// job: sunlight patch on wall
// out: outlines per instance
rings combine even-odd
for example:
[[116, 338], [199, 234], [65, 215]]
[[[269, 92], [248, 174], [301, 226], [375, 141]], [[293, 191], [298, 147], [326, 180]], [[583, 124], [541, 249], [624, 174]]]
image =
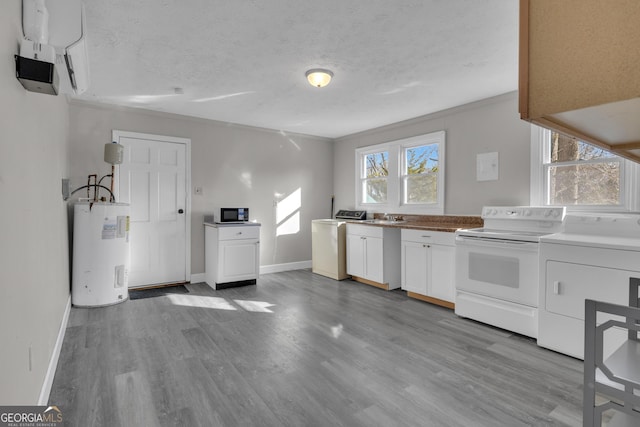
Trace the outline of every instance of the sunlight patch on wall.
[[286, 138], [298, 151], [300, 151], [302, 150], [300, 146], [290, 137], [282, 130], [279, 130], [280, 134]]
[[295, 234], [300, 231], [300, 220], [301, 198], [301, 188], [298, 188], [284, 199], [277, 203], [276, 212], [276, 223], [277, 227], [276, 232], [276, 236]]
[[243, 172], [242, 174], [241, 172], [240, 179], [241, 183], [247, 187], [249, 189], [253, 188], [252, 187], [252, 183], [251, 174], [250, 172]]
[[297, 212], [283, 222], [277, 225], [276, 236], [296, 234], [300, 231], [300, 216], [299, 212]]

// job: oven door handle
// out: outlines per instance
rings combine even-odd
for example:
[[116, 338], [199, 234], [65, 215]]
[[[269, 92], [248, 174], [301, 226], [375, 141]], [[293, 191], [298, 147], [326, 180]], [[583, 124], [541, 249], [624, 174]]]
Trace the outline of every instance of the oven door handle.
[[524, 249], [537, 249], [539, 244], [535, 242], [517, 241], [502, 239], [491, 239], [478, 237], [462, 236], [455, 236], [456, 244], [460, 244], [479, 247], [505, 248]]

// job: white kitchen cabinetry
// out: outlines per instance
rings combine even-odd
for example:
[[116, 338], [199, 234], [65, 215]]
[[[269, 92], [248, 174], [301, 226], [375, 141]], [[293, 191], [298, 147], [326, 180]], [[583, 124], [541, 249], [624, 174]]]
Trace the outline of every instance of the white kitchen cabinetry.
[[387, 290], [400, 288], [400, 256], [399, 252], [400, 242], [400, 229], [396, 228], [364, 225], [347, 223], [347, 272], [355, 280]]
[[401, 281], [402, 289], [407, 291], [408, 296], [447, 307], [453, 308], [455, 289], [454, 281], [455, 249], [455, 233], [403, 229], [401, 233]]
[[260, 224], [254, 223], [246, 224], [205, 224], [205, 273], [206, 283], [214, 289], [221, 289], [229, 287], [251, 284], [255, 284], [259, 273], [259, 246]]

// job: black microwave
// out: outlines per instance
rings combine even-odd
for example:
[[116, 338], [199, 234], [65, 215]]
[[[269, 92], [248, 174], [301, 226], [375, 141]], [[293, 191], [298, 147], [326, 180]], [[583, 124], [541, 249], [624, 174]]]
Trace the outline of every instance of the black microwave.
[[220, 222], [249, 222], [249, 208], [221, 208], [220, 213]]

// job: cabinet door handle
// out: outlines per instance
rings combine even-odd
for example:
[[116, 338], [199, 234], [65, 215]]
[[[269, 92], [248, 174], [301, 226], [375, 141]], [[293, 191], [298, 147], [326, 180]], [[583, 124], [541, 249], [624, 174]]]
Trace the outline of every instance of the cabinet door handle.
[[423, 235], [420, 237], [425, 238], [431, 238], [431, 236], [429, 235]]
[[423, 243], [423, 248], [430, 248], [430, 245], [424, 244]]
[[553, 284], [553, 290], [554, 294], [559, 295], [561, 294], [561, 282], [559, 281], [554, 281]]

